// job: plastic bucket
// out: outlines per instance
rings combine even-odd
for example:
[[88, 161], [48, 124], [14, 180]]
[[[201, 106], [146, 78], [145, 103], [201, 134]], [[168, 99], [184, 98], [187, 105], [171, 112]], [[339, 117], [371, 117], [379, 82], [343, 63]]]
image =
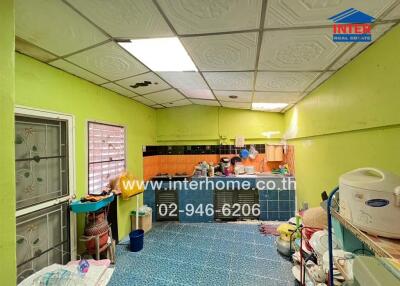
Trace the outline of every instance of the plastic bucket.
[[137, 252], [143, 249], [144, 235], [144, 230], [140, 229], [138, 229], [133, 231], [129, 234], [130, 240], [130, 251], [133, 252]]

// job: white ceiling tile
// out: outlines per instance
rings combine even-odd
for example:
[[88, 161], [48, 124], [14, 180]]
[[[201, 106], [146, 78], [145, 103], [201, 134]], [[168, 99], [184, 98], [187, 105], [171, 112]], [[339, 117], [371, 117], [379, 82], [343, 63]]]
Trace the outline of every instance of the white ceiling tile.
[[328, 18], [337, 14], [350, 8], [354, 8], [370, 15], [376, 18], [392, 5], [397, 0], [373, 0], [365, 1], [343, 0], [318, 1], [312, 0], [267, 0], [267, 11], [265, 19], [265, 28], [293, 27], [327, 25], [331, 24], [331, 22]]
[[384, 17], [382, 18], [385, 20], [395, 20], [400, 19], [400, 4], [399, 4], [394, 8]]
[[205, 71], [221, 71], [244, 70], [253, 70], [255, 65], [258, 35], [258, 33], [241, 33], [193, 37], [181, 38], [183, 44], [200, 70]]
[[158, 2], [165, 14], [176, 30], [178, 34], [194, 34], [218, 32], [236, 31], [241, 30], [258, 29], [261, 15], [262, 0], [207, 0], [203, 1], [195, 0], [159, 0]]
[[[335, 70], [337, 70], [350, 61], [370, 45], [372, 43], [363, 43], [359, 42], [361, 43], [356, 43], [339, 59], [330, 67], [330, 69]], [[371, 32], [372, 36], [372, 41], [375, 41], [377, 39], [395, 24], [391, 23], [387, 23], [385, 24], [381, 24], [377, 25], [373, 28]]]
[[171, 107], [184, 106], [193, 104], [189, 101], [190, 100], [185, 99], [176, 101], [173, 102], [163, 103], [163, 106], [167, 107]]
[[[171, 87], [159, 77], [155, 74], [151, 72], [147, 73], [132, 77], [115, 82], [122, 86], [136, 93], [141, 95], [149, 93], [167, 89]], [[138, 83], [145, 83], [143, 82], [148, 81], [152, 83], [147, 86], [141, 86], [136, 88], [130, 87]]]
[[165, 108], [163, 105], [157, 104], [152, 106], [150, 106], [156, 109], [161, 109]]
[[107, 82], [107, 80], [100, 77], [77, 66], [66, 61], [61, 59], [48, 63], [53, 66], [63, 70], [71, 74], [75, 75], [79, 77], [87, 80], [96, 84], [101, 84]]
[[148, 71], [147, 67], [142, 64], [116, 44], [111, 42], [105, 44], [73, 55], [66, 59], [82, 67], [107, 79], [112, 81], [131, 76]]
[[[215, 96], [220, 100], [223, 101], [242, 102], [251, 102], [252, 100], [252, 92], [250, 91], [214, 91]], [[238, 98], [230, 98], [230, 96], [235, 96]]]
[[16, 35], [21, 38], [53, 53], [57, 55], [65, 55], [91, 46], [106, 40], [106, 36], [90, 23], [61, 1], [35, 0], [25, 1], [27, 0], [18, 0], [15, 2], [16, 20]]
[[328, 28], [317, 28], [315, 29], [306, 29], [284, 30], [268, 31], [264, 32], [258, 68], [260, 70], [287, 71], [318, 71], [326, 69], [350, 44], [336, 43], [332, 41], [332, 31]]
[[258, 91], [272, 91], [301, 92], [314, 80], [315, 80], [320, 73], [316, 72], [257, 72], [256, 88], [254, 88]]
[[15, 37], [15, 50], [23, 54], [27, 55], [36, 59], [40, 61], [47, 62], [48, 62], [57, 58], [57, 56], [53, 55], [53, 54], [38, 47], [18, 37]]
[[253, 88], [254, 72], [206, 72], [202, 73], [212, 89], [217, 90], [252, 90]]
[[66, 0], [73, 6], [97, 25], [113, 37], [122, 38], [148, 38], [170, 36], [174, 36], [168, 25], [151, 0], [113, 0], [111, 1], [97, 0], [84, 1], [80, 0]]
[[219, 101], [213, 100], [205, 100], [195, 99], [191, 99], [191, 102], [195, 104], [201, 105], [212, 106], [219, 106], [221, 105], [217, 102]]
[[201, 76], [198, 72], [158, 72], [158, 73], [163, 79], [176, 88], [181, 89], [208, 89], [207, 85]]
[[331, 76], [332, 76], [334, 72], [326, 72], [322, 74], [321, 75], [321, 76], [310, 85], [306, 90], [306, 92], [309, 92], [313, 90], [320, 85]]
[[134, 97], [133, 100], [134, 100], [149, 106], [154, 106], [156, 103], [151, 100], [148, 99], [142, 96], [136, 96], [138, 97]]
[[220, 102], [223, 107], [233, 108], [244, 109], [251, 109], [251, 103], [247, 103], [233, 102], [228, 102], [222, 101]]
[[114, 83], [107, 83], [102, 85], [102, 87], [104, 87], [120, 94], [131, 98], [136, 96], [138, 95], [133, 92], [131, 92], [131, 91], [124, 88]]
[[186, 96], [191, 98], [208, 99], [215, 99], [215, 98], [212, 92], [208, 89], [179, 89], [179, 91], [183, 93]]
[[301, 93], [280, 92], [254, 92], [253, 102], [264, 103], [289, 103], [297, 101], [301, 97]]
[[170, 90], [166, 90], [153, 93], [145, 95], [146, 98], [151, 100], [159, 104], [162, 104], [171, 102], [183, 99], [185, 99], [184, 96], [174, 89], [168, 89]]

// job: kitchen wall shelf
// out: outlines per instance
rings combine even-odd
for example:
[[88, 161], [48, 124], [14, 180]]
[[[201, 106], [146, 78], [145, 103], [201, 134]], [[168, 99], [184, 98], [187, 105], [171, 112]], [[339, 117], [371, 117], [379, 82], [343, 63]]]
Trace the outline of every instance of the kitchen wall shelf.
[[279, 162], [283, 161], [284, 157], [284, 149], [282, 145], [266, 145], [266, 151], [267, 161], [272, 162]]
[[333, 218], [337, 221], [343, 229], [347, 230], [351, 234], [376, 257], [384, 264], [386, 269], [390, 271], [395, 276], [399, 278], [398, 267], [396, 264], [398, 264], [400, 260], [400, 240], [396, 239], [391, 239], [374, 236], [362, 231], [353, 224], [347, 219], [342, 216], [338, 210], [337, 203], [333, 208], [333, 203], [335, 200], [335, 196], [339, 191], [339, 187], [336, 187], [331, 193], [327, 201], [328, 228], [329, 262], [329, 285], [333, 285], [333, 268], [334, 264], [333, 257]]
[[115, 196], [111, 193], [108, 197], [96, 202], [82, 202], [79, 200], [75, 200], [71, 202], [70, 207], [71, 211], [75, 213], [86, 213], [95, 212], [107, 206], [113, 201]]
[[331, 215], [340, 222], [340, 224], [348, 230], [375, 254], [380, 257], [383, 257], [395, 259], [400, 259], [400, 240], [396, 239], [391, 239], [380, 237], [370, 235], [360, 230], [356, 227], [350, 222], [342, 216], [335, 210], [331, 210]]

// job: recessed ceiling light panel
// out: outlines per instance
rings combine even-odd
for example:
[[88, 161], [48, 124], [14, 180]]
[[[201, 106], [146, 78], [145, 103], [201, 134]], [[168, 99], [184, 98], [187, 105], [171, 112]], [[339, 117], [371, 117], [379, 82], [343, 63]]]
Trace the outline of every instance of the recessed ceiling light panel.
[[282, 132], [279, 131], [265, 131], [261, 133], [261, 135], [266, 137], [269, 138], [274, 137], [272, 136], [278, 135]]
[[158, 72], [171, 71], [197, 71], [196, 67], [183, 46], [177, 37], [170, 37], [166, 38], [139, 39], [126, 42], [119, 42], [119, 45], [129, 52], [149, 68], [154, 71]]
[[278, 111], [284, 108], [289, 104], [285, 103], [252, 103], [252, 108], [253, 110], [266, 111]]

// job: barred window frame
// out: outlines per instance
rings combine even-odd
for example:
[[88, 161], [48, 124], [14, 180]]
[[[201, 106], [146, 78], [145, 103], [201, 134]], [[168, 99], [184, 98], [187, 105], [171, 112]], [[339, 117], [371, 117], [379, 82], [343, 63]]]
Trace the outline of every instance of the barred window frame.
[[108, 184], [110, 179], [124, 171], [126, 167], [126, 134], [124, 126], [109, 124], [100, 122], [88, 121], [88, 192], [90, 194], [100, 194], [105, 189]]

